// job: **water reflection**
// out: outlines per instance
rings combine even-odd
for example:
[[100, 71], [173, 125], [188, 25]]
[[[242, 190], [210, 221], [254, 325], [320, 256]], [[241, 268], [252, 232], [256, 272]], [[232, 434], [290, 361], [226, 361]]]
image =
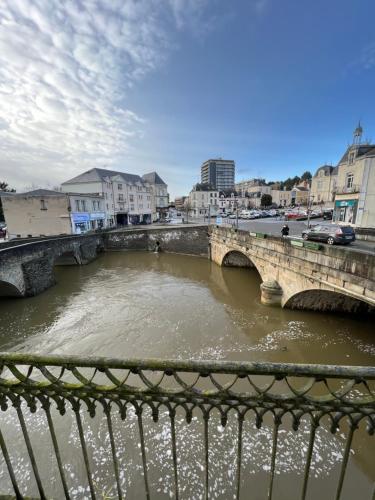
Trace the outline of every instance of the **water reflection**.
[[[375, 350], [372, 325], [360, 319], [264, 307], [260, 302], [260, 277], [254, 269], [221, 268], [204, 259], [175, 255], [139, 253], [113, 253], [104, 255], [90, 265], [58, 268], [56, 272], [58, 284], [41, 295], [28, 299], [8, 299], [0, 302], [0, 350], [19, 350], [42, 353], [48, 353], [192, 359], [235, 359], [364, 365], [373, 365]], [[235, 449], [236, 421], [230, 420], [226, 428], [221, 428], [219, 420], [210, 422], [212, 445], [210, 485], [212, 498], [232, 498], [235, 470]], [[270, 452], [271, 427], [265, 425], [257, 435], [253, 424], [247, 423], [244, 441], [244, 458], [243, 491], [252, 490], [254, 498], [263, 498], [267, 487]], [[150, 477], [156, 492], [155, 498], [167, 498], [173, 490], [169, 422], [166, 417], [157, 424], [146, 425], [147, 446], [151, 464]], [[287, 426], [281, 434], [278, 459], [277, 498], [297, 498], [296, 490], [301, 481], [300, 464], [306, 449], [308, 428], [296, 435]], [[180, 469], [184, 498], [202, 498], [202, 445], [201, 424], [195, 419], [188, 428], [180, 421], [177, 431], [179, 447], [186, 452]], [[312, 493], [322, 499], [332, 497], [332, 476], [337, 475], [344, 443], [340, 434], [334, 437], [322, 426], [313, 457]], [[121, 459], [122, 481], [129, 498], [142, 498], [143, 490], [139, 449], [133, 447], [137, 431], [133, 413], [129, 412], [126, 422], [117, 419], [116, 436]], [[85, 498], [87, 490], [81, 455], [73, 449], [78, 446], [78, 437], [74, 419], [55, 416], [63, 449], [65, 465], [73, 498]], [[115, 491], [105, 422], [99, 418], [92, 420], [85, 416], [87, 435], [97, 470], [96, 483], [100, 492]], [[368, 446], [364, 432], [360, 432], [354, 446], [346, 492], [347, 498], [361, 497], [374, 479], [374, 449]], [[22, 441], [17, 434], [18, 425], [13, 413], [5, 412], [1, 418], [1, 427], [7, 439], [12, 443], [12, 460], [28, 493], [37, 494]], [[44, 419], [41, 415], [26, 415], [28, 426], [41, 456], [49, 457], [51, 446]], [[44, 462], [45, 473], [50, 479], [51, 497], [60, 498], [58, 472]], [[0, 486], [10, 492], [6, 469], [1, 465]]]

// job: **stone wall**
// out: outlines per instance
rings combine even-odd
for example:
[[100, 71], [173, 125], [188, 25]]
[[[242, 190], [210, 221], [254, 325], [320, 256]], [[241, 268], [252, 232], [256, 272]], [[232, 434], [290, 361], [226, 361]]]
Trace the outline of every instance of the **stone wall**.
[[36, 295], [54, 284], [55, 280], [53, 268], [57, 264], [85, 264], [93, 260], [103, 247], [102, 234], [90, 234], [86, 235], [47, 239], [24, 243], [6, 248], [0, 248], [0, 296], [31, 296]]
[[209, 238], [207, 226], [194, 226], [190, 227], [179, 227], [161, 228], [125, 230], [119, 231], [119, 230], [108, 232], [104, 234], [104, 243], [105, 249], [112, 250], [133, 250], [154, 251], [157, 242], [159, 242], [161, 251], [164, 252], [203, 256], [207, 257], [209, 249]]

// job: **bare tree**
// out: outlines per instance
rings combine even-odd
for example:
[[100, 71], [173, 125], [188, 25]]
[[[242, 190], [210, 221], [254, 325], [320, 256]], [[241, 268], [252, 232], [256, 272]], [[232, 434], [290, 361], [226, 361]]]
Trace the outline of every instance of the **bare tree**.
[[186, 216], [186, 223], [188, 223], [189, 216], [189, 212], [192, 210], [192, 206], [191, 201], [189, 197], [187, 197], [184, 202], [184, 209]]

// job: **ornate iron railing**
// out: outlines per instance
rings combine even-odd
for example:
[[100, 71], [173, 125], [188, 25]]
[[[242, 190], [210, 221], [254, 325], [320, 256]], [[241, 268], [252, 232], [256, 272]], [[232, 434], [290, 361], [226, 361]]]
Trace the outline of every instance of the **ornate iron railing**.
[[[319, 429], [325, 427], [328, 436], [327, 447], [333, 446], [331, 440], [339, 438], [342, 448], [340, 470], [335, 489], [335, 499], [341, 498], [354, 434], [366, 422], [366, 430], [361, 430], [373, 451], [372, 435], [375, 429], [375, 368], [217, 361], [122, 360], [105, 358], [84, 358], [72, 356], [44, 356], [13, 353], [0, 353], [0, 443], [3, 459], [0, 487], [0, 494], [9, 494], [6, 484], [13, 488], [16, 499], [32, 494], [32, 474], [17, 472], [16, 441], [21, 437], [26, 449], [22, 464], [28, 463], [35, 479], [38, 498], [125, 498], [123, 469], [126, 462], [134, 458], [127, 450], [119, 452], [121, 437], [118, 430], [131, 415], [136, 425], [141, 466], [133, 473], [143, 475], [143, 491], [136, 496], [149, 498], [157, 491], [154, 483], [149, 481], [150, 465], [147, 458], [155, 451], [147, 443], [150, 438], [149, 430], [162, 418], [167, 418], [169, 450], [164, 448], [166, 458], [161, 457], [161, 464], [170, 459], [171, 474], [163, 473], [164, 491], [178, 499], [183, 497], [186, 486], [181, 482], [186, 454], [189, 461], [188, 432], [179, 444], [179, 431], [199, 421], [202, 426], [201, 439], [194, 441], [198, 447], [202, 444], [202, 472], [201, 491], [195, 498], [216, 498], [215, 479], [210, 471], [220, 455], [212, 455], [213, 430], [208, 423], [218, 418], [220, 433], [232, 421], [227, 443], [232, 450], [233, 491], [225, 497], [251, 498], [249, 491], [241, 495], [241, 488], [248, 483], [249, 475], [243, 462], [245, 441], [251, 425], [256, 437], [252, 448], [256, 454], [256, 442], [265, 426], [272, 429], [269, 463], [264, 470], [269, 474], [266, 498], [271, 499], [276, 490], [275, 478], [285, 422], [290, 433], [298, 433], [303, 427], [306, 438], [304, 464], [298, 464], [302, 475], [300, 487], [295, 489], [295, 497], [305, 499], [308, 491], [309, 479], [314, 472], [313, 458]], [[86, 477], [77, 478], [70, 462], [63, 459], [68, 444], [56, 424], [56, 420], [73, 417], [70, 435], [74, 434], [73, 423], [77, 432], [74, 453], [79, 449]], [[52, 471], [40, 468], [44, 453], [37, 435], [44, 430], [51, 442], [51, 452], [47, 461], [51, 470], [53, 461], [59, 474], [59, 485], [54, 478], [55, 492], [49, 493]], [[105, 446], [98, 445], [93, 459], [95, 445], [87, 444], [95, 433], [87, 427], [87, 411], [91, 418], [100, 418], [100, 426], [105, 422]], [[112, 458], [106, 471], [107, 483], [115, 485], [110, 494], [98, 490], [100, 455]], [[37, 429], [36, 438], [31, 439], [30, 430], [37, 415], [42, 415], [44, 424]], [[13, 411], [14, 420], [4, 422], [4, 416]], [[8, 483], [1, 479], [8, 473]], [[69, 483], [75, 477], [75, 486]], [[333, 436], [340, 429], [338, 438]], [[261, 458], [253, 456], [256, 462]], [[223, 465], [229, 468], [229, 461]]]

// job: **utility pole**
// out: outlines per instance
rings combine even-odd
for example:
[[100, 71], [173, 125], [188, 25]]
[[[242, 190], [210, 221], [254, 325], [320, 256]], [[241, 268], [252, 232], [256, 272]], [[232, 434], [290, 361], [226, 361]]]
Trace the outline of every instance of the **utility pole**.
[[311, 204], [314, 198], [313, 194], [312, 196], [309, 195], [308, 199], [307, 216], [307, 227], [310, 228], [310, 220], [311, 208]]

